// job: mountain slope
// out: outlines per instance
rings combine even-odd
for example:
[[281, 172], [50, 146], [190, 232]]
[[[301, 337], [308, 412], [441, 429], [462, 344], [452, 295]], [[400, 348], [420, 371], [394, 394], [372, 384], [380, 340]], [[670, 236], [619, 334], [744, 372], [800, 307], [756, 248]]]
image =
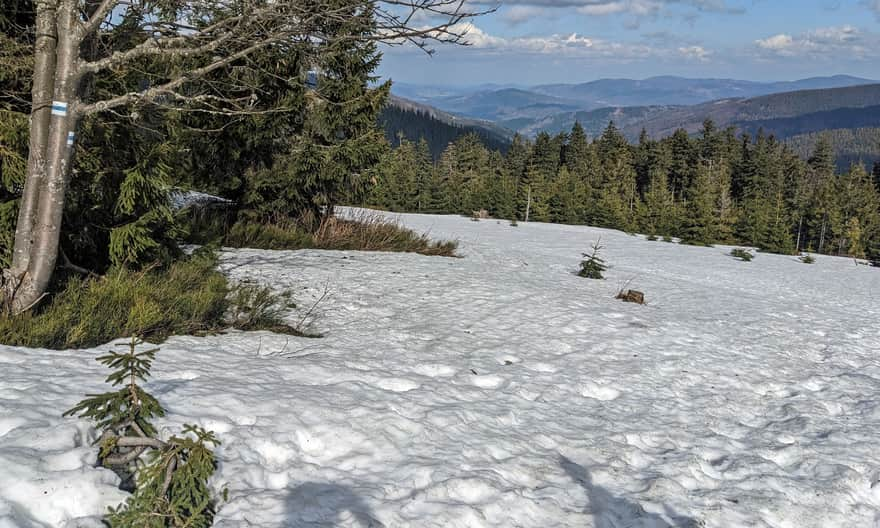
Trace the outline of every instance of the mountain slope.
[[[727, 99], [691, 106], [674, 108], [659, 112], [644, 121], [626, 126], [624, 131], [631, 136], [636, 135], [643, 128], [653, 137], [667, 136], [680, 127], [689, 132], [698, 132], [704, 121], [711, 118], [719, 126], [736, 126], [742, 129], [747, 129], [761, 121], [766, 122], [788, 118], [787, 122], [777, 121], [782, 136], [828, 128], [852, 128], [841, 124], [846, 120], [842, 117], [835, 122], [836, 126], [822, 126], [822, 117], [816, 118], [813, 114], [849, 109], [850, 115], [859, 115], [861, 111], [854, 110], [880, 105], [880, 84], [830, 89], [797, 91], [746, 99]], [[870, 126], [874, 118], [868, 117], [856, 126]]]
[[400, 134], [412, 141], [417, 141], [423, 138], [427, 141], [433, 157], [437, 159], [449, 143], [462, 136], [471, 133], [478, 135], [486, 146], [493, 150], [506, 151], [513, 133], [508, 130], [489, 122], [458, 117], [429, 106], [393, 96], [380, 116], [379, 121], [385, 132], [386, 138], [394, 145], [398, 144]]
[[669, 76], [654, 77], [642, 80], [620, 79], [606, 79], [574, 85], [568, 84], [558, 84], [537, 86], [531, 89], [537, 93], [575, 101], [587, 109], [610, 106], [692, 105], [714, 100], [730, 98], [747, 98], [777, 93], [811, 89], [825, 89], [870, 84], [877, 81], [854, 77], [840, 76], [811, 78], [787, 82], [758, 82], [729, 79], [693, 79]]
[[581, 105], [573, 101], [520, 89], [512, 88], [506, 88], [498, 90], [482, 91], [470, 94], [431, 99], [430, 104], [445, 111], [480, 119], [493, 120], [503, 120], [521, 117], [542, 117], [550, 114], [581, 109]]
[[784, 141], [800, 156], [805, 159], [812, 155], [819, 140], [823, 136], [827, 137], [830, 141], [835, 154], [838, 171], [845, 171], [854, 163], [862, 163], [868, 170], [872, 170], [874, 163], [880, 162], [880, 128], [857, 128], [855, 129], [834, 129], [797, 135], [788, 138]]

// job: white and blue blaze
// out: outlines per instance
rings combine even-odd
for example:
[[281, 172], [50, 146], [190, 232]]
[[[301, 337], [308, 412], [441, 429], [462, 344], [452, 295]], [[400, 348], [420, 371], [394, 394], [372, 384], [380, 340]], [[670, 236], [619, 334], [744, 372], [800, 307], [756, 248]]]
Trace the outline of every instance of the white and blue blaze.
[[52, 115], [62, 116], [62, 117], [67, 115], [67, 111], [68, 105], [66, 102], [58, 101], [52, 101], [51, 111]]

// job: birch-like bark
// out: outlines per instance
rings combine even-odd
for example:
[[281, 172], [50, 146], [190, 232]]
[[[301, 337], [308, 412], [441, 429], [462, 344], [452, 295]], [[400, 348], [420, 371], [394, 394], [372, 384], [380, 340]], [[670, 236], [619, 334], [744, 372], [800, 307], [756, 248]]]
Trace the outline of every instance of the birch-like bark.
[[28, 269], [33, 238], [34, 222], [46, 167], [46, 151], [51, 115], [51, 103], [54, 89], [56, 46], [57, 42], [56, 19], [57, 0], [44, 0], [36, 2], [36, 33], [34, 70], [32, 86], [32, 107], [30, 119], [29, 148], [27, 175], [23, 189], [15, 235], [14, 248], [9, 280], [15, 288]]
[[[75, 131], [76, 113], [75, 97], [81, 76], [77, 69], [81, 36], [77, 21], [77, 5], [75, 0], [61, 0], [57, 15], [58, 41], [52, 112], [47, 143], [47, 162], [44, 187], [39, 197], [34, 233], [34, 241], [31, 260], [28, 267], [29, 287], [34, 292], [26, 292], [25, 298], [19, 301], [22, 307], [36, 300], [47, 288], [56, 264], [61, 227], [73, 142], [68, 140]], [[58, 111], [61, 106], [66, 107], [65, 111]]]
[[54, 23], [57, 29], [53, 86], [48, 130], [45, 136], [45, 153], [36, 155], [42, 157], [42, 166], [35, 164], [36, 173], [27, 175], [29, 180], [35, 180], [38, 191], [28, 247], [28, 254], [26, 271], [17, 285], [12, 304], [12, 312], [19, 312], [27, 309], [41, 298], [47, 288], [56, 264], [71, 153], [73, 149], [69, 134], [74, 133], [76, 118], [76, 107], [75, 96], [81, 76], [77, 68], [81, 35], [77, 22], [76, 0], [61, 0], [56, 6]]

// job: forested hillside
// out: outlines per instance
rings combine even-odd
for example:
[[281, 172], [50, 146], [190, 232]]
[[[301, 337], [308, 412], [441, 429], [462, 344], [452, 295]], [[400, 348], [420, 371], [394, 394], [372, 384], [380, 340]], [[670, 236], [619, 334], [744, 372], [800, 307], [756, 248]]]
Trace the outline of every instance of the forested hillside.
[[[795, 152], [804, 159], [808, 159], [820, 141], [825, 137], [829, 141], [835, 154], [838, 170], [845, 171], [854, 163], [860, 163], [868, 167], [873, 167], [880, 162], [880, 128], [859, 128], [855, 129], [835, 129], [798, 135], [789, 138], [784, 141]], [[880, 172], [880, 165], [875, 170]]]
[[[748, 99], [737, 99], [716, 101], [688, 107], [679, 107], [660, 113], [640, 123], [633, 124], [624, 131], [630, 135], [638, 134], [643, 127], [651, 137], [659, 138], [671, 134], [681, 127], [690, 133], [698, 133], [705, 119], [711, 119], [721, 126], [735, 125], [741, 128], [755, 121], [777, 120], [846, 109], [860, 109], [852, 112], [858, 114], [868, 107], [880, 105], [880, 84], [821, 90], [808, 90], [776, 94]], [[789, 135], [805, 132], [798, 129], [795, 121], [790, 121], [786, 130]], [[867, 126], [867, 122], [861, 121], [857, 126]], [[869, 117], [877, 114], [870, 112]]]
[[385, 107], [379, 117], [379, 123], [384, 130], [386, 139], [394, 146], [399, 146], [401, 136], [411, 141], [425, 140], [433, 159], [437, 159], [450, 143], [467, 134], [476, 134], [486, 146], [493, 150], [507, 151], [510, 142], [508, 138], [499, 131], [475, 124], [457, 124], [449, 118], [425, 110], [417, 107], [408, 108], [392, 103]]
[[398, 211], [446, 212], [468, 214], [484, 208], [495, 217], [516, 220], [531, 220], [602, 226], [667, 238], [675, 237], [692, 244], [733, 243], [751, 245], [770, 252], [788, 253], [807, 251], [861, 257], [880, 254], [880, 194], [870, 172], [858, 164], [842, 172], [836, 171], [832, 144], [827, 138], [819, 137], [807, 161], [771, 135], [738, 136], [734, 128], [719, 129], [709, 120], [695, 138], [682, 129], [659, 141], [643, 135], [637, 144], [630, 144], [618, 128], [610, 124], [594, 142], [589, 140], [583, 127], [576, 123], [571, 132], [553, 136], [541, 132], [533, 143], [517, 135], [506, 155], [485, 148], [475, 135], [464, 136], [449, 146], [435, 164], [428, 163], [422, 147], [406, 141], [389, 154], [365, 203]]

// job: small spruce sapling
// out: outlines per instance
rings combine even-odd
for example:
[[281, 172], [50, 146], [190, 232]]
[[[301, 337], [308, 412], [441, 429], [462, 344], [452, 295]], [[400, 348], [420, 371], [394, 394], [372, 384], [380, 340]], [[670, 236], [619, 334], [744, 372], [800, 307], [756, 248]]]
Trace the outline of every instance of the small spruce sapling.
[[582, 253], [585, 258], [581, 263], [581, 268], [578, 275], [585, 278], [596, 279], [602, 279], [604, 278], [602, 274], [607, 268], [603, 259], [598, 256], [599, 251], [604, 248], [600, 245], [601, 238], [591, 246], [592, 254]]
[[803, 255], [798, 259], [803, 263], [808, 264], [813, 264], [815, 261], [815, 257], [814, 257], [808, 253]]
[[731, 250], [730, 255], [731, 256], [740, 260], [747, 262], [751, 261], [755, 256], [747, 250], [739, 248], [735, 249]]
[[98, 440], [100, 448], [99, 458], [104, 466], [113, 468], [125, 474], [134, 475], [135, 485], [132, 495], [122, 504], [109, 510], [106, 521], [111, 528], [134, 527], [152, 528], [209, 527], [213, 522], [215, 502], [207, 482], [217, 467], [211, 447], [220, 445], [213, 433], [197, 426], [185, 425], [181, 436], [173, 436], [166, 441], [159, 439], [151, 420], [165, 415], [159, 402], [138, 384], [148, 378], [158, 348], [137, 352], [136, 348], [144, 342], [133, 336], [127, 352], [112, 351], [96, 359], [112, 370], [106, 381], [118, 390], [101, 394], [91, 395], [66, 412], [64, 416], [76, 415], [94, 420], [103, 432]]

